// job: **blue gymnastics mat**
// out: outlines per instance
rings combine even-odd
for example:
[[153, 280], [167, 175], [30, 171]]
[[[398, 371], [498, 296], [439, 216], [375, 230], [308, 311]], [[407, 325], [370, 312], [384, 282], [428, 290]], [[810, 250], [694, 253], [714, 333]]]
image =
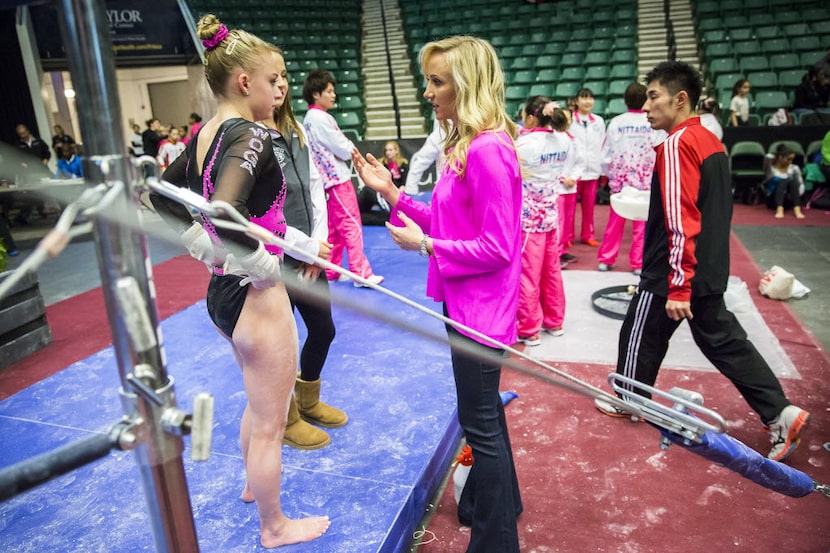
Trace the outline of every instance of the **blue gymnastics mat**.
[[[279, 548], [287, 552], [398, 552], [406, 549], [433, 493], [441, 483], [461, 435], [456, 420], [454, 386], [447, 345], [396, 328], [337, 304], [339, 298], [405, 322], [442, 338], [446, 336], [441, 322], [372, 290], [355, 288], [349, 283], [331, 283], [337, 334], [324, 373], [323, 399], [347, 411], [351, 419], [345, 427], [329, 430], [333, 443], [318, 451], [301, 451], [283, 446], [282, 508], [289, 517], [328, 514], [333, 522], [325, 536], [312, 542]], [[201, 552], [214, 553], [261, 551], [256, 507], [238, 500], [243, 484], [243, 467], [238, 439], [239, 423], [245, 402], [241, 376], [228, 344], [214, 331], [202, 300], [162, 322], [169, 373], [174, 377], [179, 406], [189, 410], [195, 395], [206, 390], [216, 396], [212, 454], [206, 463], [193, 463], [186, 449], [185, 467]], [[115, 452], [103, 459], [0, 504], [0, 552], [66, 551], [124, 553], [154, 551], [152, 532], [137, 465], [131, 452]], [[118, 372], [112, 348], [107, 348], [0, 402], [0, 466], [7, 466], [99, 431], [121, 418]], [[365, 227], [365, 250], [376, 272], [385, 276], [387, 287], [438, 312], [441, 306], [424, 297], [426, 262], [413, 253], [398, 250], [383, 227]], [[306, 333], [300, 321], [300, 340]]]

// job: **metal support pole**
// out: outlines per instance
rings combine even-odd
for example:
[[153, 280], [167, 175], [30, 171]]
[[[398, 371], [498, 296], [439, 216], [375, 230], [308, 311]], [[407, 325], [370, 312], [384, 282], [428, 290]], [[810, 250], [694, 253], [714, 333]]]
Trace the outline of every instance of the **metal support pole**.
[[[104, 214], [95, 218], [94, 232], [102, 284], [122, 387], [121, 396], [127, 417], [145, 422], [136, 453], [151, 521], [156, 550], [160, 552], [195, 552], [199, 550], [182, 458], [183, 443], [181, 437], [165, 432], [161, 422], [164, 413], [176, 405], [172, 381], [167, 375], [162, 349], [145, 236], [141, 230], [137, 198], [129, 186], [124, 186], [123, 193]], [[104, 0], [58, 0], [61, 30], [73, 83], [76, 89], [80, 128], [85, 140], [85, 173], [89, 182], [130, 183], [134, 173], [126, 149], [119, 101], [115, 91], [116, 76]], [[137, 283], [138, 301], [126, 301], [119, 297], [119, 284], [126, 280]], [[127, 323], [136, 310], [144, 311], [144, 316], [137, 318], [150, 328], [138, 339]], [[137, 378], [154, 391], [161, 404], [136, 391], [130, 381]]]

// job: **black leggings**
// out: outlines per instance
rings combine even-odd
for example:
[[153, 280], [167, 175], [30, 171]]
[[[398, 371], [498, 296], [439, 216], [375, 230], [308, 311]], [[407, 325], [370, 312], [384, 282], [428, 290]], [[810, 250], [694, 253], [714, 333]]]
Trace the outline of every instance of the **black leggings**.
[[324, 273], [312, 284], [298, 280], [297, 263], [286, 256], [283, 268], [283, 279], [287, 287], [292, 309], [296, 308], [307, 328], [307, 336], [300, 353], [300, 371], [302, 380], [313, 381], [319, 379], [329, 351], [330, 346], [335, 336], [335, 328], [332, 317], [329, 285]]
[[785, 179], [774, 177], [765, 183], [766, 191], [772, 188], [771, 192], [767, 195], [767, 204], [770, 209], [776, 209], [779, 207], [789, 208], [800, 205], [798, 184], [792, 179]]

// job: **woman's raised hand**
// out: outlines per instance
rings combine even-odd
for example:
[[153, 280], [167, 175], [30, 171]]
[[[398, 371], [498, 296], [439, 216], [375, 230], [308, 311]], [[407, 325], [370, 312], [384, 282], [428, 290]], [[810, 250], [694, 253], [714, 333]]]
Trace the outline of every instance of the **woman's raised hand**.
[[367, 154], [365, 159], [355, 147], [352, 151], [352, 157], [353, 163], [360, 177], [367, 186], [380, 193], [389, 201], [386, 196], [392, 192], [397, 190], [393, 183], [391, 174], [389, 170], [371, 154]]

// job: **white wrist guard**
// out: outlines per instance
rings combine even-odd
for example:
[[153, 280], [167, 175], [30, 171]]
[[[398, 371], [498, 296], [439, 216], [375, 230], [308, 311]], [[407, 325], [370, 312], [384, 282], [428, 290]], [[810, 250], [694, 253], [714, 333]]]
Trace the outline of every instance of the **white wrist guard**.
[[187, 230], [180, 235], [183, 242], [191, 256], [201, 261], [206, 264], [209, 270], [212, 270], [213, 265], [217, 262], [221, 263], [223, 259], [217, 259], [217, 252], [215, 251], [213, 242], [209, 235], [200, 224], [194, 222]]
[[227, 256], [224, 266], [224, 274], [232, 274], [243, 277], [240, 286], [244, 286], [250, 283], [257, 289], [266, 289], [274, 286], [281, 281], [280, 265], [278, 257], [270, 254], [265, 248], [264, 244], [260, 243], [258, 247], [252, 254], [239, 258], [232, 254]]

